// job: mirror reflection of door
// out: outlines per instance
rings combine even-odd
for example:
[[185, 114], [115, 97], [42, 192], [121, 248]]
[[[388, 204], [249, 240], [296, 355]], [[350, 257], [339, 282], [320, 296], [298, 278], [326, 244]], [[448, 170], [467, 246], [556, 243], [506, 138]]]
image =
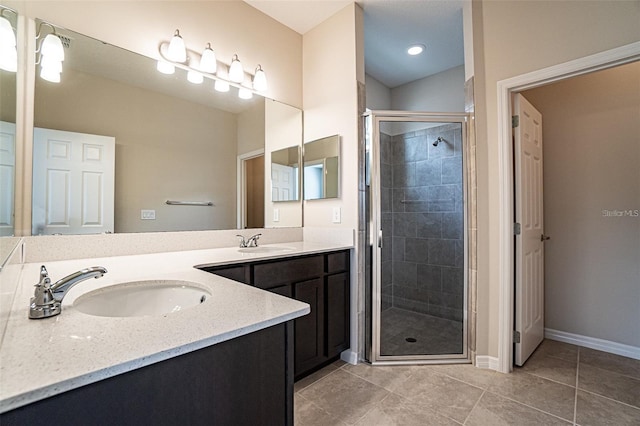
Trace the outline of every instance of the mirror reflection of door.
[[14, 198], [15, 154], [15, 123], [0, 121], [0, 236], [8, 236], [13, 235], [13, 224], [14, 210], [13, 206]]
[[246, 223], [245, 228], [263, 228], [265, 223], [264, 202], [264, 155], [246, 160], [245, 164], [246, 176], [245, 174], [246, 190]]
[[35, 128], [33, 146], [33, 182], [32, 235], [63, 234], [90, 234], [108, 232], [114, 232], [115, 137], [112, 137], [40, 128]]

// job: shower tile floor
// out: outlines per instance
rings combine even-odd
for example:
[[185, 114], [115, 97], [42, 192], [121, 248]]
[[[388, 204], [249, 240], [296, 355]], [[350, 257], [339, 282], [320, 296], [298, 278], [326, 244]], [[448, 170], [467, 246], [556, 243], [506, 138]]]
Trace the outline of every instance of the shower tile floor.
[[380, 331], [381, 335], [381, 355], [430, 355], [461, 354], [463, 346], [463, 326], [461, 322], [440, 318], [393, 307], [382, 311]]

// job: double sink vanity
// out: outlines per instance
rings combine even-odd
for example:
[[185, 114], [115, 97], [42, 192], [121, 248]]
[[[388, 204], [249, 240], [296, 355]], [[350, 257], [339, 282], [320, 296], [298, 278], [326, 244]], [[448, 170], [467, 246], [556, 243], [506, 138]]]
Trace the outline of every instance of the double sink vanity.
[[52, 281], [84, 268], [99, 265], [109, 271], [101, 277], [77, 283], [63, 298], [61, 314], [46, 319], [28, 320], [29, 302], [41, 272], [39, 263], [23, 263], [1, 347], [0, 423], [4, 424], [72, 423], [103, 424], [293, 424], [293, 381], [334, 360], [349, 346], [349, 245], [305, 242], [291, 242], [243, 248], [238, 247], [46, 262]]

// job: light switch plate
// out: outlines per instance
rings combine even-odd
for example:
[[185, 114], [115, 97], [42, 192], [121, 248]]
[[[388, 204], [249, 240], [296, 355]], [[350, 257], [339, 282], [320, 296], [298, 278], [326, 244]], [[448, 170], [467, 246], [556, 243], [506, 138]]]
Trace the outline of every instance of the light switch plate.
[[273, 214], [273, 220], [274, 222], [278, 222], [279, 220], [279, 209], [275, 208], [274, 207]]
[[332, 222], [335, 223], [341, 223], [341, 208], [339, 207], [334, 207], [333, 209], [332, 218]]
[[156, 219], [155, 214], [155, 210], [141, 210], [141, 220], [154, 220]]

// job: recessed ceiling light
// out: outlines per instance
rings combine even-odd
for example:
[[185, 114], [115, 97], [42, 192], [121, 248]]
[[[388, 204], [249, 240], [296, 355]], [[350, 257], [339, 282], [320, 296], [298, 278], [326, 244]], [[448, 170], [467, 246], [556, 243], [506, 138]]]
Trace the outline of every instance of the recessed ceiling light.
[[425, 46], [421, 44], [417, 44], [409, 47], [407, 51], [408, 54], [413, 56], [421, 54], [424, 51], [425, 47]]

